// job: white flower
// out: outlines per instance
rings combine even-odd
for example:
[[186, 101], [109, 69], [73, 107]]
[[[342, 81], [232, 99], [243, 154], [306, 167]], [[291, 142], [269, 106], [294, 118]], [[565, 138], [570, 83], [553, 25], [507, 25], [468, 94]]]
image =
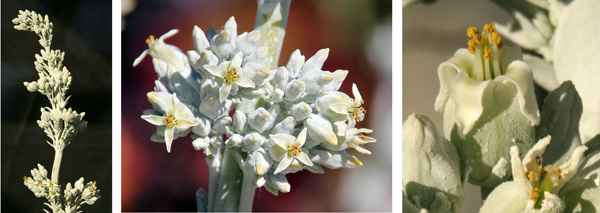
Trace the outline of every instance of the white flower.
[[354, 97], [354, 98], [351, 105], [346, 104], [342, 103], [332, 104], [330, 106], [331, 109], [336, 112], [342, 114], [348, 114], [349, 116], [349, 126], [355, 126], [355, 123], [357, 123], [363, 120], [366, 113], [366, 110], [360, 105], [364, 104], [364, 101], [355, 83], [353, 83], [352, 89]]
[[166, 126], [165, 133], [164, 132], [166, 147], [168, 152], [170, 153], [171, 146], [174, 135], [176, 131], [179, 132], [187, 130], [189, 128], [198, 124], [195, 120], [195, 118], [193, 114], [188, 107], [181, 103], [175, 94], [173, 94], [168, 106], [165, 111], [163, 116], [153, 115], [142, 115], [141, 118], [155, 125], [160, 126]]
[[[173, 36], [178, 33], [178, 29], [174, 29], [161, 36], [157, 41], [152, 34], [146, 41], [148, 45], [149, 49], [144, 50], [140, 56], [136, 58], [133, 64], [134, 67], [138, 65], [145, 57], [148, 54], [154, 58], [153, 62], [156, 67], [165, 67], [172, 66], [172, 71], [179, 72], [185, 78], [190, 77], [191, 73], [191, 69], [189, 65], [187, 56], [178, 48], [172, 45], [166, 44], [164, 40]], [[167, 75], [169, 73], [163, 72], [158, 72], [160, 70], [167, 70], [165, 69], [156, 69], [157, 73], [159, 76], [159, 78]]]
[[501, 211], [520, 212], [563, 212], [566, 204], [557, 195], [564, 185], [577, 173], [579, 165], [587, 148], [583, 145], [576, 148], [571, 155], [569, 160], [558, 167], [551, 165], [542, 166], [543, 161], [542, 156], [546, 148], [550, 143], [550, 136], [540, 139], [527, 153], [521, 162], [519, 158], [519, 151], [517, 146], [512, 146], [510, 149], [512, 172], [514, 180], [502, 184], [495, 189], [490, 193], [481, 209], [481, 212], [497, 212]]
[[299, 134], [297, 138], [293, 136], [285, 134], [280, 134], [270, 135], [270, 138], [276, 143], [270, 147], [269, 153], [274, 160], [280, 162], [274, 173], [277, 174], [291, 165], [294, 160], [295, 159], [299, 161], [308, 166], [312, 166], [313, 164], [307, 155], [302, 148], [306, 140], [307, 129], [305, 127]]
[[249, 79], [243, 76], [243, 69], [240, 67], [242, 63], [242, 53], [238, 53], [230, 62], [223, 62], [220, 66], [206, 65], [204, 67], [207, 71], [215, 76], [225, 79], [220, 89], [219, 98], [220, 102], [223, 102], [229, 95], [232, 88], [233, 84], [246, 88], [254, 88], [255, 84]]

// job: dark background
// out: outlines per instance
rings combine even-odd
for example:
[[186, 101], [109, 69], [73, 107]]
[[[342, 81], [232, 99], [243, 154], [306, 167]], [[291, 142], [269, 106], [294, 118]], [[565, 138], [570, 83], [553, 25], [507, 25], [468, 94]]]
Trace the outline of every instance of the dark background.
[[[391, 60], [384, 62], [385, 73], [377, 72], [378, 65], [369, 60], [368, 50], [375, 29], [381, 24], [389, 23], [389, 33], [383, 36], [387, 39], [374, 40], [374, 44], [388, 50], [376, 52], [391, 59], [391, 1], [332, 0], [328, 1], [292, 1], [279, 66], [285, 66], [291, 53], [298, 48], [307, 60], [321, 48], [330, 48], [329, 56], [322, 70], [346, 69], [350, 71], [340, 90], [352, 96], [352, 82], [356, 83], [365, 101], [365, 107], [368, 112], [365, 121], [358, 124], [358, 128], [372, 128], [379, 142], [364, 146], [374, 153], [370, 156], [351, 151], [365, 165], [355, 169], [325, 169], [325, 174], [315, 174], [305, 171], [287, 175], [292, 191], [275, 196], [263, 189], [256, 189], [253, 211], [391, 211], [392, 182], [391, 159], [391, 76]], [[123, 211], [196, 211], [195, 192], [200, 187], [206, 189], [208, 182], [208, 172], [203, 152], [194, 150], [189, 136], [175, 140], [170, 154], [166, 152], [164, 143], [151, 143], [150, 138], [156, 127], [140, 118], [143, 110], [152, 108], [146, 97], [146, 93], [153, 90], [156, 74], [152, 66], [151, 57], [147, 56], [138, 67], [132, 67], [133, 61], [148, 47], [145, 41], [150, 34], [158, 37], [172, 29], [180, 29], [179, 33], [165, 41], [180, 48], [184, 53], [193, 49], [192, 30], [195, 24], [205, 32], [211, 24], [218, 31], [231, 16], [235, 16], [239, 34], [253, 30], [257, 5], [256, 1], [138, 1], [134, 11], [125, 16], [125, 28], [122, 34], [122, 145], [122, 188], [121, 207]], [[387, 113], [382, 120], [377, 120], [375, 108]], [[350, 173], [362, 174], [353, 184], [348, 184], [348, 178], [356, 176]], [[360, 201], [355, 202], [347, 197], [354, 197]]]
[[63, 189], [67, 182], [73, 183], [83, 176], [86, 182], [95, 180], [100, 191], [101, 198], [92, 206], [84, 205], [80, 210], [87, 212], [110, 212], [112, 195], [111, 164], [111, 20], [111, 1], [1, 1], [2, 14], [1, 33], [2, 38], [1, 79], [1, 109], [2, 123], [1, 127], [2, 205], [2, 212], [42, 212], [42, 208], [47, 208], [43, 203], [45, 199], [36, 197], [23, 183], [23, 176], [31, 176], [30, 170], [37, 167], [37, 163], [41, 164], [51, 173], [54, 156], [54, 149], [45, 142], [49, 139], [36, 123], [40, 116], [40, 108], [51, 105], [46, 97], [38, 93], [29, 93], [22, 83], [38, 80], [38, 76], [34, 66], [35, 54], [40, 52], [41, 48], [38, 42], [39, 37], [32, 32], [14, 30], [12, 20], [17, 17], [19, 10], [33, 10], [42, 15], [47, 14], [54, 25], [54, 34], [51, 49], [59, 49], [65, 52], [64, 64], [71, 73], [73, 80], [67, 94], [72, 96], [67, 106], [79, 112], [86, 112], [84, 119], [88, 121], [88, 128], [76, 137], [64, 151], [60, 173], [60, 183]]

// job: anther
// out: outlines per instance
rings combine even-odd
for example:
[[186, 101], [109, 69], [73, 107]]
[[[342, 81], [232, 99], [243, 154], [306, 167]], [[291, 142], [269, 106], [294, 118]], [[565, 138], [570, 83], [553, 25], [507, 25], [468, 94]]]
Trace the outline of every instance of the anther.
[[491, 50], [486, 46], [484, 49], [484, 58], [488, 60], [492, 59], [491, 58]]
[[483, 28], [483, 30], [488, 32], [491, 33], [496, 32], [496, 29], [494, 24], [493, 23], [490, 23], [486, 24]]
[[147, 40], [146, 38], [146, 44], [150, 44], [155, 42], [155, 37], [152, 35], [151, 34]]
[[477, 28], [472, 26], [473, 27], [469, 27], [467, 30], [467, 36], [471, 38], [476, 36], [480, 33], [479, 32]]
[[537, 200], [539, 191], [539, 188], [533, 188], [530, 192], [530, 198], [528, 199], [533, 200], [535, 200], [533, 201]]

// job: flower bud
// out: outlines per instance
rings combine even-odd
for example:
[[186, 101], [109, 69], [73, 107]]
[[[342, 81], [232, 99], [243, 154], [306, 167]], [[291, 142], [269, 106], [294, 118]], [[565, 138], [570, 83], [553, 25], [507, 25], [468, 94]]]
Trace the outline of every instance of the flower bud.
[[415, 197], [420, 201], [420, 205], [427, 209], [434, 205], [433, 203], [437, 200], [443, 199], [436, 193], [441, 193], [449, 202], [453, 208], [442, 210], [442, 212], [447, 212], [454, 211], [460, 206], [464, 194], [461, 176], [460, 160], [454, 145], [438, 134], [437, 130], [433, 124], [427, 117], [419, 115], [411, 114], [403, 124], [402, 141], [403, 174], [402, 181], [404, 192], [409, 198]]
[[290, 116], [289, 116], [273, 127], [271, 135], [272, 134], [282, 133], [285, 134], [292, 134], [293, 131], [296, 123], [294, 117]]
[[233, 115], [232, 122], [232, 123], [234, 127], [237, 132], [243, 132], [246, 122], [246, 116], [242, 111], [238, 110], [237, 109]]
[[268, 111], [261, 107], [260, 107], [249, 115], [248, 118], [248, 122], [251, 127], [256, 130], [260, 133], [264, 132], [266, 129], [270, 128], [275, 119]]
[[206, 137], [202, 137], [195, 139], [192, 143], [194, 149], [198, 151], [202, 149], [207, 149], [209, 147], [210, 143], [210, 138]]
[[287, 85], [288, 81], [288, 70], [284, 67], [280, 67], [276, 72], [273, 79], [274, 85], [280, 88], [283, 88]]
[[221, 104], [219, 100], [211, 95], [207, 95], [203, 100], [201, 104], [200, 103], [199, 111], [207, 117], [211, 119], [215, 119], [219, 114], [219, 111], [221, 107]]
[[293, 106], [290, 110], [290, 112], [294, 117], [297, 121], [301, 121], [307, 118], [312, 112], [312, 108], [306, 103], [304, 101]]
[[305, 57], [302, 55], [301, 54], [299, 49], [296, 49], [291, 55], [286, 67], [289, 71], [291, 76], [296, 77], [297, 77], [300, 70], [304, 64], [305, 60]]
[[290, 82], [290, 84], [289, 82], [285, 88], [285, 96], [287, 100], [291, 101], [295, 100], [299, 98], [302, 92], [304, 92], [305, 87], [305, 83], [303, 81], [298, 79], [295, 79]]
[[326, 142], [331, 145], [337, 145], [338, 141], [336, 136], [332, 129], [331, 123], [323, 118], [321, 115], [311, 114], [306, 121], [305, 125], [308, 129], [309, 136], [314, 140], [318, 142]]
[[245, 138], [238, 134], [234, 134], [225, 141], [225, 144], [229, 147], [237, 147], [241, 146], [243, 138], [244, 140]]
[[194, 26], [192, 34], [193, 41], [195, 49], [195, 50], [197, 53], [201, 53], [206, 50], [210, 49], [210, 45], [204, 33], [198, 26]]
[[248, 134], [246, 134], [243, 138], [243, 143], [248, 150], [248, 152], [251, 152], [257, 149], [264, 144], [265, 140], [261, 135], [255, 132]]

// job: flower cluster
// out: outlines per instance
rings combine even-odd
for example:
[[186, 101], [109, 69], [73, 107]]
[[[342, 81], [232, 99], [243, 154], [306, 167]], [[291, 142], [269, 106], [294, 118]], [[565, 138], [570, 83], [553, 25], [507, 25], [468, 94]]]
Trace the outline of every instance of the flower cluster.
[[298, 50], [293, 52], [286, 66], [270, 69], [273, 60], [267, 56], [270, 50], [267, 46], [259, 45], [262, 36], [259, 30], [238, 34], [236, 21], [232, 16], [218, 34], [211, 28], [206, 34], [195, 25], [192, 35], [195, 49], [187, 52], [187, 58], [177, 47], [164, 43], [165, 39], [174, 35], [178, 30], [172, 30], [157, 40], [151, 35], [147, 41], [149, 47], [134, 63], [135, 67], [148, 53], [151, 57], [158, 79], [155, 83], [155, 90], [147, 95], [153, 109], [145, 110], [142, 118], [158, 127], [151, 141], [165, 142], [169, 153], [173, 140], [192, 133], [193, 147], [206, 153], [209, 161], [224, 150], [233, 154], [241, 169], [255, 173], [255, 187], [265, 186], [271, 193], [288, 192], [291, 188], [284, 175], [305, 169], [317, 173], [323, 173], [323, 166], [330, 168], [353, 168], [363, 165], [356, 157], [348, 153], [345, 149], [352, 148], [363, 154], [372, 154], [362, 146], [377, 140], [367, 135], [373, 130], [355, 127], [363, 119], [367, 111], [361, 106], [364, 102], [355, 84], [352, 85], [354, 98], [338, 90], [349, 71], [343, 70], [332, 72], [321, 70], [330, 50], [324, 48], [307, 60]]
[[[84, 185], [84, 180], [82, 176], [72, 187], [71, 183], [67, 183], [63, 196], [61, 196], [61, 186], [53, 182], [47, 177], [48, 173], [46, 169], [40, 164], [38, 164], [38, 168], [31, 169], [31, 177], [25, 176], [23, 179], [26, 186], [34, 193], [36, 197], [43, 197], [49, 202], [45, 204], [52, 209], [53, 212], [63, 212], [65, 213], [78, 212], [82, 204], [92, 205], [96, 200], [100, 198], [99, 191], [96, 186], [96, 182], [89, 182]], [[64, 198], [64, 206], [61, 206], [61, 203]]]
[[84, 112], [78, 113], [70, 108], [66, 108], [69, 98], [66, 94], [72, 80], [70, 73], [63, 65], [64, 52], [50, 49], [53, 33], [52, 34], [53, 24], [49, 20], [47, 15], [44, 17], [34, 11], [19, 11], [18, 17], [13, 19], [14, 29], [35, 32], [40, 38], [39, 42], [42, 47], [41, 53], [35, 55], [36, 60], [34, 64], [39, 77], [37, 81], [23, 82], [29, 92], [38, 92], [47, 97], [52, 107], [41, 107], [41, 118], [37, 122], [53, 143], [47, 142], [55, 149], [55, 157], [51, 177], [49, 179], [47, 170], [39, 163], [37, 169], [31, 170], [32, 177], [24, 177], [24, 184], [38, 197], [45, 197], [48, 201], [47, 206], [51, 208], [52, 212], [78, 212], [82, 204], [92, 205], [100, 196], [94, 181], [83, 186], [83, 178], [76, 182], [74, 189], [69, 182], [62, 196], [60, 192], [61, 188], [58, 182], [63, 151], [70, 143], [73, 137], [87, 128], [87, 121], [83, 121]]

